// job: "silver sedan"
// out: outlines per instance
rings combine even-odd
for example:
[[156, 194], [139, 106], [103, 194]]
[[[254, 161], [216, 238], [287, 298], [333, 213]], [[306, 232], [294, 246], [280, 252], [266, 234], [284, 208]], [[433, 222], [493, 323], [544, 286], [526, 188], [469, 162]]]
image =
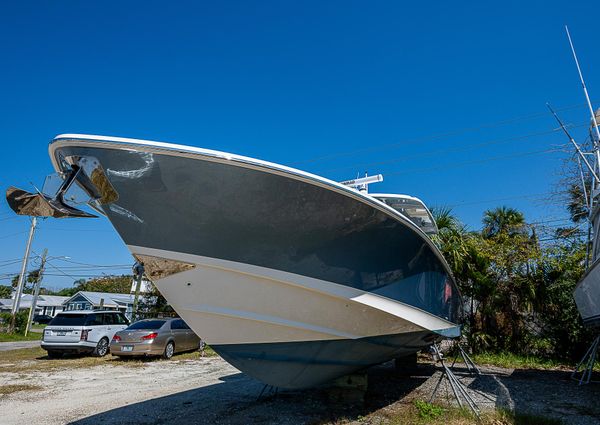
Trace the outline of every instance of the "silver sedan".
[[127, 328], [115, 334], [110, 344], [110, 350], [112, 355], [117, 356], [161, 356], [166, 359], [170, 359], [175, 353], [179, 352], [197, 350], [200, 346], [200, 339], [181, 318], [171, 319], [167, 318], [165, 319], [146, 319], [135, 322]]

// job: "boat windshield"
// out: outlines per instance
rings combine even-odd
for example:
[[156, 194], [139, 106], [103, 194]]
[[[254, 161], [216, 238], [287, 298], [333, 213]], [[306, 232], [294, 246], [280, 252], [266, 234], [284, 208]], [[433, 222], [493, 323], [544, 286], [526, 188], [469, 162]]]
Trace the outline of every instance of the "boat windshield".
[[433, 217], [422, 201], [414, 197], [403, 195], [372, 195], [372, 196], [398, 211], [410, 219], [415, 224], [421, 228], [426, 234], [436, 234], [438, 231], [437, 226]]

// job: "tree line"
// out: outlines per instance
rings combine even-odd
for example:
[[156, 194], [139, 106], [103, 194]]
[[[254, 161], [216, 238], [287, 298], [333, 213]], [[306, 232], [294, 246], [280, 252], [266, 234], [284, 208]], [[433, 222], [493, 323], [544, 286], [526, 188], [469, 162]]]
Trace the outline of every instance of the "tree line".
[[[482, 219], [482, 230], [470, 232], [449, 209], [438, 209], [433, 211], [439, 230], [434, 240], [448, 261], [463, 297], [464, 310], [463, 333], [470, 348], [475, 352], [488, 351], [498, 352], [507, 351], [513, 353], [573, 361], [578, 359], [589, 345], [593, 334], [583, 326], [573, 298], [573, 291], [585, 269], [587, 241], [580, 237], [576, 226], [557, 228], [549, 238], [539, 238], [537, 225], [526, 221], [523, 213], [507, 206], [484, 211]], [[580, 208], [569, 208], [573, 222], [585, 217]]]

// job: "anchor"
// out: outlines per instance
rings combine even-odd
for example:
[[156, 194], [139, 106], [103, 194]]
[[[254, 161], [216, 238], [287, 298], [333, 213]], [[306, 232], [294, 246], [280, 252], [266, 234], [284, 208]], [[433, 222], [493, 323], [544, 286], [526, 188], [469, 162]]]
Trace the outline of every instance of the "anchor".
[[69, 173], [53, 197], [48, 196], [36, 190], [36, 193], [31, 193], [13, 186], [9, 187], [6, 192], [6, 198], [10, 207], [16, 214], [37, 217], [72, 218], [96, 218], [97, 216], [73, 207], [67, 204], [64, 199], [65, 194], [76, 180], [87, 188], [94, 186], [88, 183], [89, 180], [78, 165], [73, 164]]

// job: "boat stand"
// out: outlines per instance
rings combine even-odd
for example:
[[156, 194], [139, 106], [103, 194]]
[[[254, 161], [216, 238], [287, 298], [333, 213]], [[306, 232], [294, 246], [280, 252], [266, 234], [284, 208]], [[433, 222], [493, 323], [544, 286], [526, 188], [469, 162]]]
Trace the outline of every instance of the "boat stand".
[[462, 408], [464, 408], [463, 399], [468, 407], [479, 420], [480, 418], [481, 411], [473, 399], [468, 393], [468, 389], [458, 379], [452, 371], [445, 363], [443, 354], [441, 353], [436, 343], [431, 346], [431, 353], [434, 361], [442, 366], [442, 373], [429, 399], [429, 404], [433, 401], [439, 388], [445, 377], [447, 379], [458, 405]]
[[458, 350], [450, 368], [454, 368], [456, 362], [459, 356], [463, 358], [462, 359], [467, 368], [469, 375], [481, 375], [481, 371], [473, 361], [465, 350], [463, 346], [460, 341], [456, 341], [455, 346]]
[[591, 380], [593, 372], [594, 365], [595, 365], [599, 347], [600, 343], [600, 334], [594, 340], [584, 356], [573, 371], [571, 375], [571, 379], [578, 381], [578, 385], [588, 384], [589, 382], [596, 383], [600, 382]]
[[278, 393], [278, 388], [268, 384], [265, 384], [256, 400], [259, 401], [263, 398], [263, 394], [265, 398], [273, 395], [277, 395]]

